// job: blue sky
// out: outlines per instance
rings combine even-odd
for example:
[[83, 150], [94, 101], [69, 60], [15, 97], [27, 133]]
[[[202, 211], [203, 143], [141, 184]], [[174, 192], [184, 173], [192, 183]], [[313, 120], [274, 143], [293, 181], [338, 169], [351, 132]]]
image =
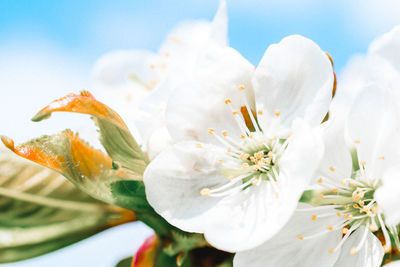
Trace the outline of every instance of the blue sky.
[[[57, 132], [68, 126], [81, 130], [83, 136], [91, 134], [87, 118], [61, 114], [55, 119], [37, 124], [28, 121], [34, 113], [50, 101], [67, 93], [90, 87], [90, 74], [93, 63], [104, 53], [119, 49], [145, 49], [156, 50], [173, 26], [184, 20], [205, 19], [210, 20], [215, 14], [218, 4], [217, 0], [178, 0], [164, 1], [148, 0], [144, 1], [126, 0], [103, 1], [99, 0], [60, 0], [56, 1], [40, 0], [1, 0], [0, 5], [0, 116], [1, 133], [11, 136], [20, 142], [45, 133]], [[278, 42], [285, 36], [291, 34], [301, 34], [312, 39], [332, 55], [339, 73], [353, 54], [366, 52], [369, 44], [375, 37], [389, 30], [400, 21], [400, 4], [394, 0], [355, 0], [351, 1], [289, 0], [274, 1], [270, 0], [227, 0], [228, 6], [230, 44], [256, 65], [269, 44]], [[114, 248], [116, 258], [132, 254], [144, 237], [143, 226], [128, 225], [96, 236], [82, 243], [20, 265], [9, 266], [52, 266], [52, 261], [58, 261], [56, 266], [72, 266], [70, 260], [82, 257], [87, 258], [87, 263], [100, 263], [96, 266], [108, 266], [113, 261], [97, 261], [109, 251], [102, 241]], [[115, 240], [123, 237], [123, 242], [116, 243]], [[66, 117], [71, 125], [65, 125]]]

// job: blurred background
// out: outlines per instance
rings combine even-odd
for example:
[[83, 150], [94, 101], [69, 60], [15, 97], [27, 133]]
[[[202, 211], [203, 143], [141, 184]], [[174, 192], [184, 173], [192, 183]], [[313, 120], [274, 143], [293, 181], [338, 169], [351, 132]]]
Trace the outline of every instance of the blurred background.
[[[94, 128], [88, 118], [69, 114], [56, 114], [57, 118], [39, 123], [30, 122], [30, 118], [41, 108], [51, 101], [68, 93], [91, 88], [91, 72], [94, 62], [105, 53], [120, 49], [145, 49], [156, 51], [168, 33], [174, 26], [183, 21], [200, 19], [211, 20], [216, 12], [218, 4], [218, 0], [157, 1], [115, 0], [111, 1], [93, 0], [84, 1], [72, 0], [49, 1], [45, 0], [1, 0], [0, 8], [0, 133], [14, 138], [18, 143], [43, 134], [58, 132], [67, 127], [80, 131], [84, 138], [93, 136]], [[312, 39], [333, 56], [336, 72], [340, 74], [347, 62], [353, 55], [366, 52], [371, 41], [379, 35], [388, 31], [400, 22], [400, 2], [395, 0], [355, 0], [351, 1], [283, 0], [279, 1], [265, 0], [227, 0], [228, 8], [230, 45], [239, 51], [256, 66], [269, 44], [278, 42], [285, 36], [291, 34], [300, 34]], [[120, 259], [132, 255], [150, 231], [142, 225], [130, 224], [108, 230], [80, 243], [32, 260], [6, 266], [56, 266], [110, 266]]]

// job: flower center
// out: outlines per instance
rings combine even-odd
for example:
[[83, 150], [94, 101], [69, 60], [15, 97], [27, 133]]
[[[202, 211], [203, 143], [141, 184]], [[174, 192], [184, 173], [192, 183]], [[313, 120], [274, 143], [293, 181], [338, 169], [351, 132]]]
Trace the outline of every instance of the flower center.
[[[343, 179], [340, 183], [336, 182], [328, 177], [319, 177], [317, 181], [323, 189], [311, 203], [317, 207], [299, 210], [320, 211], [325, 209], [332, 211], [327, 213], [318, 215], [312, 215], [311, 219], [316, 220], [321, 217], [334, 216], [340, 217], [338, 224], [327, 226], [327, 231], [321, 232], [311, 236], [305, 237], [298, 235], [298, 239], [309, 239], [334, 230], [342, 229], [343, 237], [337, 246], [329, 250], [331, 254], [339, 249], [351, 234], [361, 226], [366, 227], [358, 245], [351, 248], [350, 253], [352, 255], [356, 254], [361, 249], [365, 242], [367, 237], [368, 231], [375, 233], [381, 233], [384, 238], [384, 246], [385, 252], [390, 252], [392, 248], [391, 245], [391, 240], [398, 240], [397, 231], [385, 225], [383, 213], [380, 207], [374, 198], [374, 194], [380, 185], [380, 179], [372, 178], [368, 177], [365, 170], [365, 162], [361, 161], [359, 163], [360, 169], [354, 171], [352, 177]], [[335, 167], [330, 167], [330, 172], [335, 172]], [[335, 211], [333, 214], [332, 207]]]
[[[226, 130], [221, 131], [221, 134], [216, 133], [213, 128], [208, 128], [208, 133], [216, 138], [226, 149], [225, 157], [220, 159], [219, 162], [222, 166], [222, 174], [230, 181], [222, 186], [211, 188], [205, 187], [200, 191], [201, 195], [206, 196], [220, 197], [236, 193], [253, 186], [258, 186], [264, 181], [269, 182], [275, 192], [275, 196], [279, 198], [279, 190], [277, 186], [279, 182], [279, 167], [278, 165], [279, 159], [287, 147], [289, 138], [282, 139], [275, 136], [267, 136], [262, 130], [256, 119], [255, 115], [247, 102], [241, 107], [240, 111], [233, 108], [231, 104], [231, 99], [226, 99], [225, 103], [230, 109], [241, 132], [240, 138], [231, 138]], [[279, 120], [280, 111], [275, 111], [276, 120]], [[244, 85], [239, 86], [240, 91], [244, 91]], [[258, 110], [259, 117], [263, 114], [262, 110]]]

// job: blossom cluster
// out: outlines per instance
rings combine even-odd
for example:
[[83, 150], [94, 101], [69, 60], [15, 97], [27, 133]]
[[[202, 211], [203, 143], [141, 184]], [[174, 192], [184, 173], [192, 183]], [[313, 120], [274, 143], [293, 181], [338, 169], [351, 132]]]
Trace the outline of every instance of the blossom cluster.
[[[286, 37], [278, 43], [269, 46], [259, 64], [255, 68], [238, 52], [227, 45], [225, 7], [223, 2], [214, 21], [202, 29], [197, 24], [187, 36], [184, 28], [175, 35], [171, 34], [148, 71], [158, 75], [164, 73], [156, 87], [142, 103], [144, 107], [158, 108], [157, 119], [149, 120], [159, 128], [150, 132], [145, 141], [148, 153], [154, 157], [144, 173], [147, 199], [154, 209], [171, 224], [185, 231], [204, 234], [207, 241], [218, 249], [236, 253], [233, 266], [380, 266], [384, 254], [399, 250], [400, 196], [400, 142], [398, 114], [400, 99], [396, 90], [400, 75], [395, 49], [399, 47], [400, 27], [374, 41], [367, 56], [351, 67], [343, 86], [339, 84], [337, 96], [332, 101], [336, 88], [336, 79], [331, 58], [314, 42], [302, 36], [295, 35]], [[103, 59], [97, 69], [101, 73], [113, 66]], [[115, 60], [119, 55], [105, 57]], [[196, 36], [201, 40], [187, 39]], [[193, 30], [205, 32], [193, 34]]]
[[[358, 58], [351, 63], [337, 83], [332, 58], [311, 40], [299, 35], [288, 36], [267, 48], [260, 62], [255, 67], [237, 51], [228, 45], [226, 5], [222, 0], [213, 22], [193, 22], [181, 25], [170, 34], [158, 53], [143, 51], [118, 51], [106, 55], [98, 61], [94, 70], [95, 90], [127, 120], [149, 161], [145, 165], [143, 175], [146, 199], [153, 209], [172, 226], [186, 232], [203, 234], [207, 243], [220, 250], [234, 253], [233, 266], [324, 266], [328, 267], [351, 266], [380, 266], [391, 261], [387, 266], [397, 266], [395, 261], [400, 249], [400, 112], [400, 64], [398, 53], [400, 46], [400, 26], [372, 42], [367, 55]], [[123, 127], [118, 118], [113, 119]]]

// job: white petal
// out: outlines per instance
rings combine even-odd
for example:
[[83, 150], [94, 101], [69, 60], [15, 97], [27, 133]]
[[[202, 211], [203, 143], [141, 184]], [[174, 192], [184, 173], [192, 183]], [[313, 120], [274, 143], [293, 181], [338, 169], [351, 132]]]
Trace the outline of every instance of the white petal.
[[369, 53], [376, 55], [378, 55], [386, 60], [391, 63], [393, 67], [400, 71], [400, 57], [398, 51], [400, 47], [400, 26], [397, 26], [390, 31], [390, 32], [383, 35], [376, 39], [371, 45], [369, 49]]
[[322, 121], [328, 110], [332, 92], [334, 79], [332, 66], [327, 55], [312, 41], [301, 36], [290, 36], [285, 38], [278, 44], [271, 45], [266, 51], [257, 69], [253, 80], [257, 103], [257, 108], [261, 103], [268, 113], [273, 115], [276, 109], [280, 111], [281, 120], [287, 128], [296, 117], [304, 117], [313, 125], [317, 125]]
[[[253, 91], [250, 82], [254, 70], [253, 66], [236, 51], [233, 48], [211, 49], [198, 64], [195, 71], [195, 77], [191, 82], [180, 85], [171, 96], [167, 106], [166, 115], [168, 128], [174, 140], [195, 139], [210, 142], [215, 142], [214, 138], [207, 133], [208, 128], [213, 128], [219, 135], [222, 130], [227, 130], [229, 135], [235, 138], [239, 138], [242, 132], [237, 124], [230, 108], [225, 102], [227, 98], [231, 99], [233, 107], [239, 110], [241, 106], [244, 106], [246, 101], [249, 102], [250, 107], [254, 107]], [[246, 89], [241, 91], [238, 88], [243, 85]], [[243, 117], [239, 113], [238, 117]]]
[[185, 81], [187, 77], [191, 76], [193, 68], [194, 68], [199, 56], [206, 49], [211, 46], [223, 47], [227, 45], [227, 25], [226, 2], [221, 0], [217, 14], [212, 22], [202, 21], [190, 21], [182, 23], [172, 30], [158, 52], [163, 58], [164, 63], [168, 68], [167, 77], [174, 82]]
[[338, 88], [333, 102], [341, 102], [340, 109], [334, 111], [347, 111], [362, 89], [374, 83], [378, 84], [383, 88], [390, 88], [397, 89], [399, 74], [388, 61], [374, 54], [362, 55], [358, 55], [351, 58], [345, 68], [340, 77], [338, 84]]
[[[336, 216], [318, 218], [319, 215], [330, 212], [335, 213], [335, 209], [327, 209], [318, 211], [300, 211], [296, 212], [284, 228], [274, 237], [260, 246], [250, 250], [237, 253], [234, 259], [234, 267], [245, 267], [250, 266], [259, 267], [297, 267], [320, 266], [329, 267], [333, 265], [339, 254], [337, 253], [329, 253], [329, 250], [335, 247], [340, 241], [342, 235], [340, 230], [329, 231], [326, 233], [313, 238], [300, 240], [297, 235], [305, 237], [317, 234], [326, 231], [329, 226], [335, 225], [338, 221], [338, 217]], [[301, 205], [301, 208], [309, 208], [312, 206], [306, 205]], [[317, 216], [316, 220], [311, 219], [313, 215]]]
[[121, 50], [119, 51], [115, 51], [104, 55], [96, 62], [93, 71], [94, 86], [106, 87], [110, 90], [114, 90], [129, 84], [132, 90], [131, 92], [134, 96], [135, 85], [144, 89], [152, 87], [151, 85], [158, 77], [160, 75], [149, 67], [158, 60], [158, 56], [152, 52], [136, 50], [128, 51], [130, 50]]
[[400, 166], [398, 165], [387, 170], [384, 174], [382, 180], [382, 186], [378, 188], [375, 193], [374, 197], [383, 209], [385, 216], [385, 223], [388, 225], [395, 226], [400, 223], [400, 197], [400, 179], [399, 175], [400, 171]]
[[149, 202], [156, 211], [170, 223], [175, 226], [189, 232], [204, 232], [208, 221], [216, 219], [213, 215], [213, 211], [217, 204], [221, 199], [212, 197], [202, 196], [200, 193], [203, 188], [221, 185], [229, 181], [221, 175], [221, 165], [217, 160], [224, 156], [219, 149], [211, 145], [201, 144], [202, 148], [198, 148], [196, 142], [181, 142], [167, 149], [158, 155], [149, 165], [146, 169], [143, 179], [146, 187], [146, 195]]
[[[149, 141], [152, 135], [158, 130], [166, 127], [165, 112], [167, 102], [169, 97], [171, 93], [171, 85], [167, 79], [163, 81], [160, 85], [149, 93], [141, 102], [138, 110], [134, 111], [136, 112], [134, 120], [137, 127], [143, 140], [143, 144], [148, 145]], [[146, 146], [145, 148], [146, 152], [148, 149]]]
[[207, 240], [212, 244], [218, 248], [229, 251], [240, 251], [252, 248], [261, 244], [276, 234], [284, 225], [288, 221], [297, 205], [299, 198], [310, 181], [322, 155], [323, 149], [322, 142], [317, 135], [312, 132], [305, 124], [298, 123], [295, 128], [292, 138], [287, 149], [282, 157], [279, 161], [280, 171], [279, 177], [278, 192], [274, 190], [269, 182], [263, 182], [258, 186], [253, 186], [232, 197], [232, 200], [219, 203], [219, 220], [214, 222], [205, 233]]
[[398, 122], [395, 110], [389, 96], [381, 89], [375, 86], [371, 86], [361, 91], [351, 109], [347, 122], [347, 128], [349, 136], [353, 142], [357, 149], [359, 161], [364, 161], [367, 172], [372, 177], [380, 178], [383, 174], [384, 169], [397, 159], [399, 152]]
[[334, 267], [352, 266], [357, 267], [378, 267], [381, 265], [384, 253], [383, 247], [378, 239], [368, 230], [367, 237], [365, 242], [360, 251], [358, 251], [355, 255], [351, 255], [351, 250], [353, 247], [357, 247], [360, 243], [364, 233], [364, 227], [360, 227], [350, 235], [350, 236], [345, 242], [341, 250], [340, 256]]
[[220, 0], [218, 10], [213, 20], [211, 27], [212, 27], [211, 32], [211, 39], [217, 43], [222, 46], [227, 46], [228, 44], [228, 24], [227, 11], [226, 0]]
[[349, 149], [345, 142], [344, 133], [344, 126], [341, 120], [335, 120], [334, 118], [329, 120], [325, 123], [321, 127], [323, 139], [325, 146], [324, 155], [322, 159], [316, 176], [316, 180], [320, 178], [327, 177], [332, 179], [337, 182], [341, 182], [344, 178], [351, 177], [352, 165], [352, 161]]
[[148, 139], [146, 153], [147, 151], [150, 160], [153, 160], [158, 154], [164, 150], [169, 146], [172, 145], [172, 140], [168, 131], [165, 127], [160, 127], [153, 132]]

